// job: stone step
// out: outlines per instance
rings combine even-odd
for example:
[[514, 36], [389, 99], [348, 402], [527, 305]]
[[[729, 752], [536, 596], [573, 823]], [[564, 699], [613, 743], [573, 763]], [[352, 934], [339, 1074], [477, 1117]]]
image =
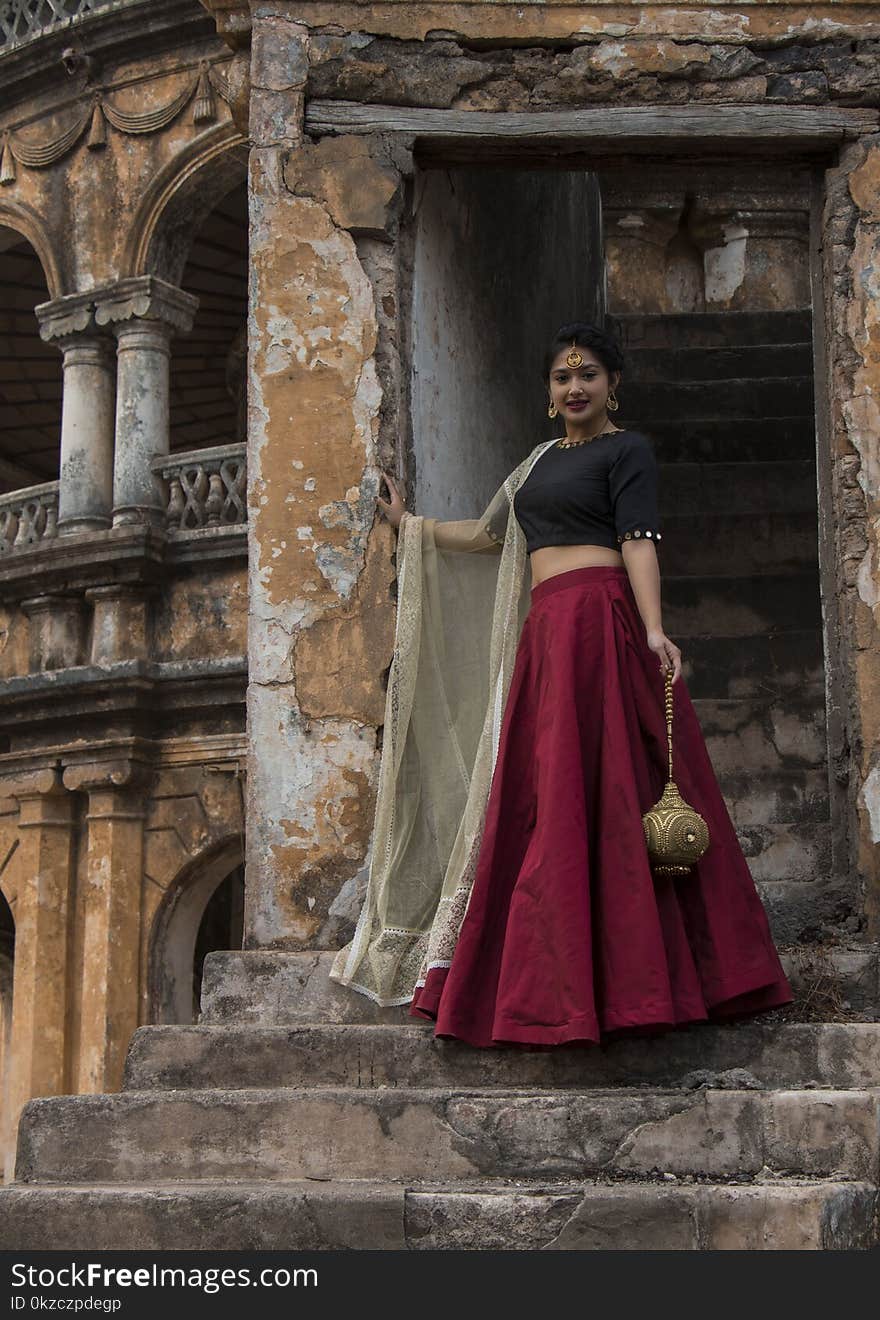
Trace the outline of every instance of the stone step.
[[722, 514], [800, 513], [815, 510], [817, 503], [816, 467], [812, 459], [769, 460], [747, 462], [667, 463], [658, 461], [659, 517]]
[[716, 417], [665, 421], [654, 416], [649, 408], [641, 415], [629, 409], [622, 424], [645, 431], [653, 440], [655, 455], [659, 464], [728, 462], [757, 463], [769, 460], [816, 461], [815, 423], [812, 416], [779, 416], [777, 408], [770, 417], [751, 419], [745, 426], [741, 420]]
[[[855, 884], [830, 873], [811, 880], [785, 880], [757, 881], [756, 886], [766, 910], [774, 940], [778, 946], [788, 946], [833, 944], [857, 935], [864, 923], [862, 897]], [[880, 999], [874, 999], [874, 1014], [880, 1013]]]
[[[818, 575], [815, 569], [801, 572], [775, 575], [768, 573], [753, 577], [737, 578], [726, 575], [662, 575], [662, 598], [664, 626], [682, 636], [693, 637], [746, 639], [750, 642], [758, 636], [776, 637], [786, 633], [821, 633], [821, 610]], [[734, 659], [737, 648], [729, 647], [730, 659]]]
[[[335, 957], [334, 951], [272, 952], [245, 950], [209, 954], [204, 963], [201, 1022], [206, 1025], [251, 1024], [263, 1027], [324, 1023], [341, 1024], [412, 1024], [407, 1005], [382, 1008], [363, 995], [329, 980], [329, 971]], [[803, 992], [814, 995], [815, 986], [821, 981], [823, 995], [845, 1003], [857, 1011], [876, 1015], [880, 1006], [880, 957], [876, 946], [812, 947], [796, 934], [791, 938], [779, 936], [781, 945], [799, 945], [788, 952], [781, 948], [782, 959], [796, 996]], [[821, 921], [825, 888], [821, 883], [797, 885], [793, 901], [794, 910], [806, 912], [810, 903]], [[828, 907], [835, 912], [845, 903], [844, 894], [834, 885], [829, 891]], [[778, 895], [782, 887], [779, 882], [761, 888]]]
[[48, 1234], [55, 1251], [170, 1250], [642, 1250], [849, 1250], [869, 1248], [876, 1243], [876, 1189], [866, 1182], [772, 1180], [751, 1183], [617, 1182], [561, 1182], [535, 1187], [485, 1183], [473, 1187], [343, 1181], [229, 1182], [209, 1184], [165, 1183], [125, 1186], [71, 1187], [15, 1184], [0, 1190], [4, 1250], [44, 1250]]
[[817, 560], [818, 518], [814, 511], [786, 514], [696, 514], [667, 516], [661, 519], [662, 540], [659, 544], [658, 557], [661, 576], [725, 576], [742, 579], [746, 577], [787, 573], [798, 575], [814, 571]]
[[347, 1177], [361, 1179], [549, 1178], [669, 1173], [714, 1179], [769, 1174], [876, 1180], [880, 1153], [880, 1100], [875, 1090], [824, 1090], [531, 1090], [518, 1085], [514, 1090], [462, 1088], [333, 1088], [136, 1092], [35, 1099], [24, 1106], [19, 1129], [16, 1182], [121, 1183], [161, 1181], [329, 1179], [344, 1169]]
[[718, 775], [719, 784], [732, 820], [739, 830], [778, 822], [796, 826], [800, 823], [829, 821], [830, 808], [827, 770], [823, 767], [818, 769], [781, 770], [758, 775], [739, 771]]
[[655, 345], [650, 347], [632, 346], [625, 351], [626, 365], [622, 379], [623, 383], [673, 382], [677, 383], [710, 380], [746, 379], [752, 377], [782, 379], [809, 376], [813, 370], [812, 344], [779, 342], [771, 344], [740, 344], [719, 346], [681, 345], [670, 347]]
[[782, 380], [771, 378], [720, 379], [691, 382], [621, 382], [619, 393], [621, 421], [616, 418], [618, 425], [631, 424], [630, 419], [636, 416], [673, 420], [721, 418], [739, 420], [743, 426], [754, 420], [775, 416], [814, 418], [814, 408], [812, 375], [803, 375]]
[[335, 956], [335, 951], [303, 951], [291, 952], [243, 950], [213, 952], [204, 961], [201, 994], [201, 1021], [206, 1024], [244, 1023], [278, 1025], [317, 1022], [350, 1023], [396, 1023], [409, 1021], [408, 1006], [381, 1007], [368, 998], [329, 979], [329, 971]]
[[767, 633], [731, 639], [725, 636], [690, 636], [675, 626], [675, 613], [663, 606], [663, 622], [666, 633], [678, 645], [682, 655], [683, 674], [692, 699], [764, 700], [771, 698], [784, 703], [795, 695], [818, 705], [825, 704], [825, 687], [824, 650], [819, 630], [802, 631], [779, 634]]
[[783, 700], [695, 698], [692, 702], [716, 775], [735, 773], [751, 770], [764, 772], [799, 768], [814, 769], [825, 765], [827, 756], [824, 706], [814, 701], [804, 701], [791, 696]]
[[574, 1088], [653, 1086], [740, 1085], [777, 1089], [880, 1087], [880, 1023], [770, 1023], [757, 1021], [726, 1025], [702, 1025], [642, 1039], [619, 1039], [602, 1046], [549, 1051], [508, 1048], [477, 1050], [457, 1041], [434, 1038], [432, 1024], [410, 1019], [411, 1025], [314, 1024], [291, 1027], [230, 1026], [153, 1026], [140, 1028], [132, 1038], [126, 1062], [125, 1091], [240, 1089], [328, 1086], [362, 1089], [441, 1086]]
[[773, 347], [782, 344], [810, 344], [812, 339], [812, 316], [810, 308], [779, 311], [747, 311], [656, 313], [614, 313], [607, 318], [610, 326], [619, 337], [625, 352], [638, 348], [702, 347], [709, 348], [723, 348], [736, 345]]
[[819, 822], [779, 823], [742, 826], [737, 827], [737, 836], [755, 882], [817, 882], [830, 873], [832, 862], [832, 838], [830, 821]]

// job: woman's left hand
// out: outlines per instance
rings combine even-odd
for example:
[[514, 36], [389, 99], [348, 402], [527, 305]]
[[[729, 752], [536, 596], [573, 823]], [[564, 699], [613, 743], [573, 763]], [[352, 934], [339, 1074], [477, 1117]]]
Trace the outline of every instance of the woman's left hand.
[[681, 651], [665, 634], [661, 629], [647, 633], [647, 643], [649, 647], [660, 659], [660, 665], [661, 675], [665, 678], [666, 671], [671, 665], [673, 672], [672, 682], [675, 683], [681, 674]]

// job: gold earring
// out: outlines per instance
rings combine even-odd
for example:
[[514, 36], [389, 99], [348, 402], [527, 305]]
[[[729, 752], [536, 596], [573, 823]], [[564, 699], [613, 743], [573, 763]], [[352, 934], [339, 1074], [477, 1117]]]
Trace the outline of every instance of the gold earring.
[[609, 411], [616, 412], [619, 408], [619, 403], [613, 390], [610, 389], [606, 403], [606, 406]]
[[551, 401], [548, 410], [548, 417], [552, 419], [558, 415], [558, 411], [555, 403]]

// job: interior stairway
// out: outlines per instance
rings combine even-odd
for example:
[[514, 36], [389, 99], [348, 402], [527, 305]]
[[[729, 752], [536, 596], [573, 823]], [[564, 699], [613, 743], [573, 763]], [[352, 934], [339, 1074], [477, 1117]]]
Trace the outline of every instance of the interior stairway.
[[817, 498], [810, 310], [614, 316], [610, 320], [624, 347], [627, 363], [616, 422], [644, 430], [653, 438], [660, 471], [661, 568], [664, 628], [682, 649], [685, 676], [723, 793], [779, 944], [828, 940], [856, 926], [854, 896], [845, 878], [833, 875], [828, 787], [823, 650], [818, 561]]
[[759, 1023], [694, 1028], [658, 1038], [616, 1042], [602, 1049], [484, 1051], [434, 1039], [428, 1024], [409, 1024], [403, 1010], [383, 1010], [327, 981], [328, 954], [212, 954], [206, 962], [202, 1024], [142, 1028], [133, 1039], [121, 1094], [32, 1100], [21, 1121], [16, 1181], [0, 1190], [0, 1246], [9, 1249], [454, 1249], [857, 1249], [876, 1244], [880, 1140], [880, 1023]]

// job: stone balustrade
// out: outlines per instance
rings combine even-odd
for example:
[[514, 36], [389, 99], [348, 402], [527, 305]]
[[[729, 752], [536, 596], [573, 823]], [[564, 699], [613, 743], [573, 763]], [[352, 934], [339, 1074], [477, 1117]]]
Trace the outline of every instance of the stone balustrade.
[[42, 0], [35, 4], [33, 0], [9, 0], [0, 6], [0, 54], [19, 46], [53, 29], [66, 25], [95, 11], [116, 7], [127, 0]]
[[152, 464], [153, 474], [167, 485], [166, 519], [169, 530], [184, 532], [205, 528], [244, 524], [247, 520], [246, 493], [246, 445], [239, 443], [157, 457]]
[[[157, 457], [151, 464], [153, 474], [162, 484], [167, 529], [174, 532], [191, 532], [203, 529], [244, 525], [247, 520], [246, 489], [246, 445], [239, 443]], [[56, 538], [60, 481], [53, 481], [0, 495], [0, 554]]]
[[53, 539], [57, 536], [57, 519], [60, 484], [57, 480], [0, 495], [0, 554], [6, 553], [15, 548]]

